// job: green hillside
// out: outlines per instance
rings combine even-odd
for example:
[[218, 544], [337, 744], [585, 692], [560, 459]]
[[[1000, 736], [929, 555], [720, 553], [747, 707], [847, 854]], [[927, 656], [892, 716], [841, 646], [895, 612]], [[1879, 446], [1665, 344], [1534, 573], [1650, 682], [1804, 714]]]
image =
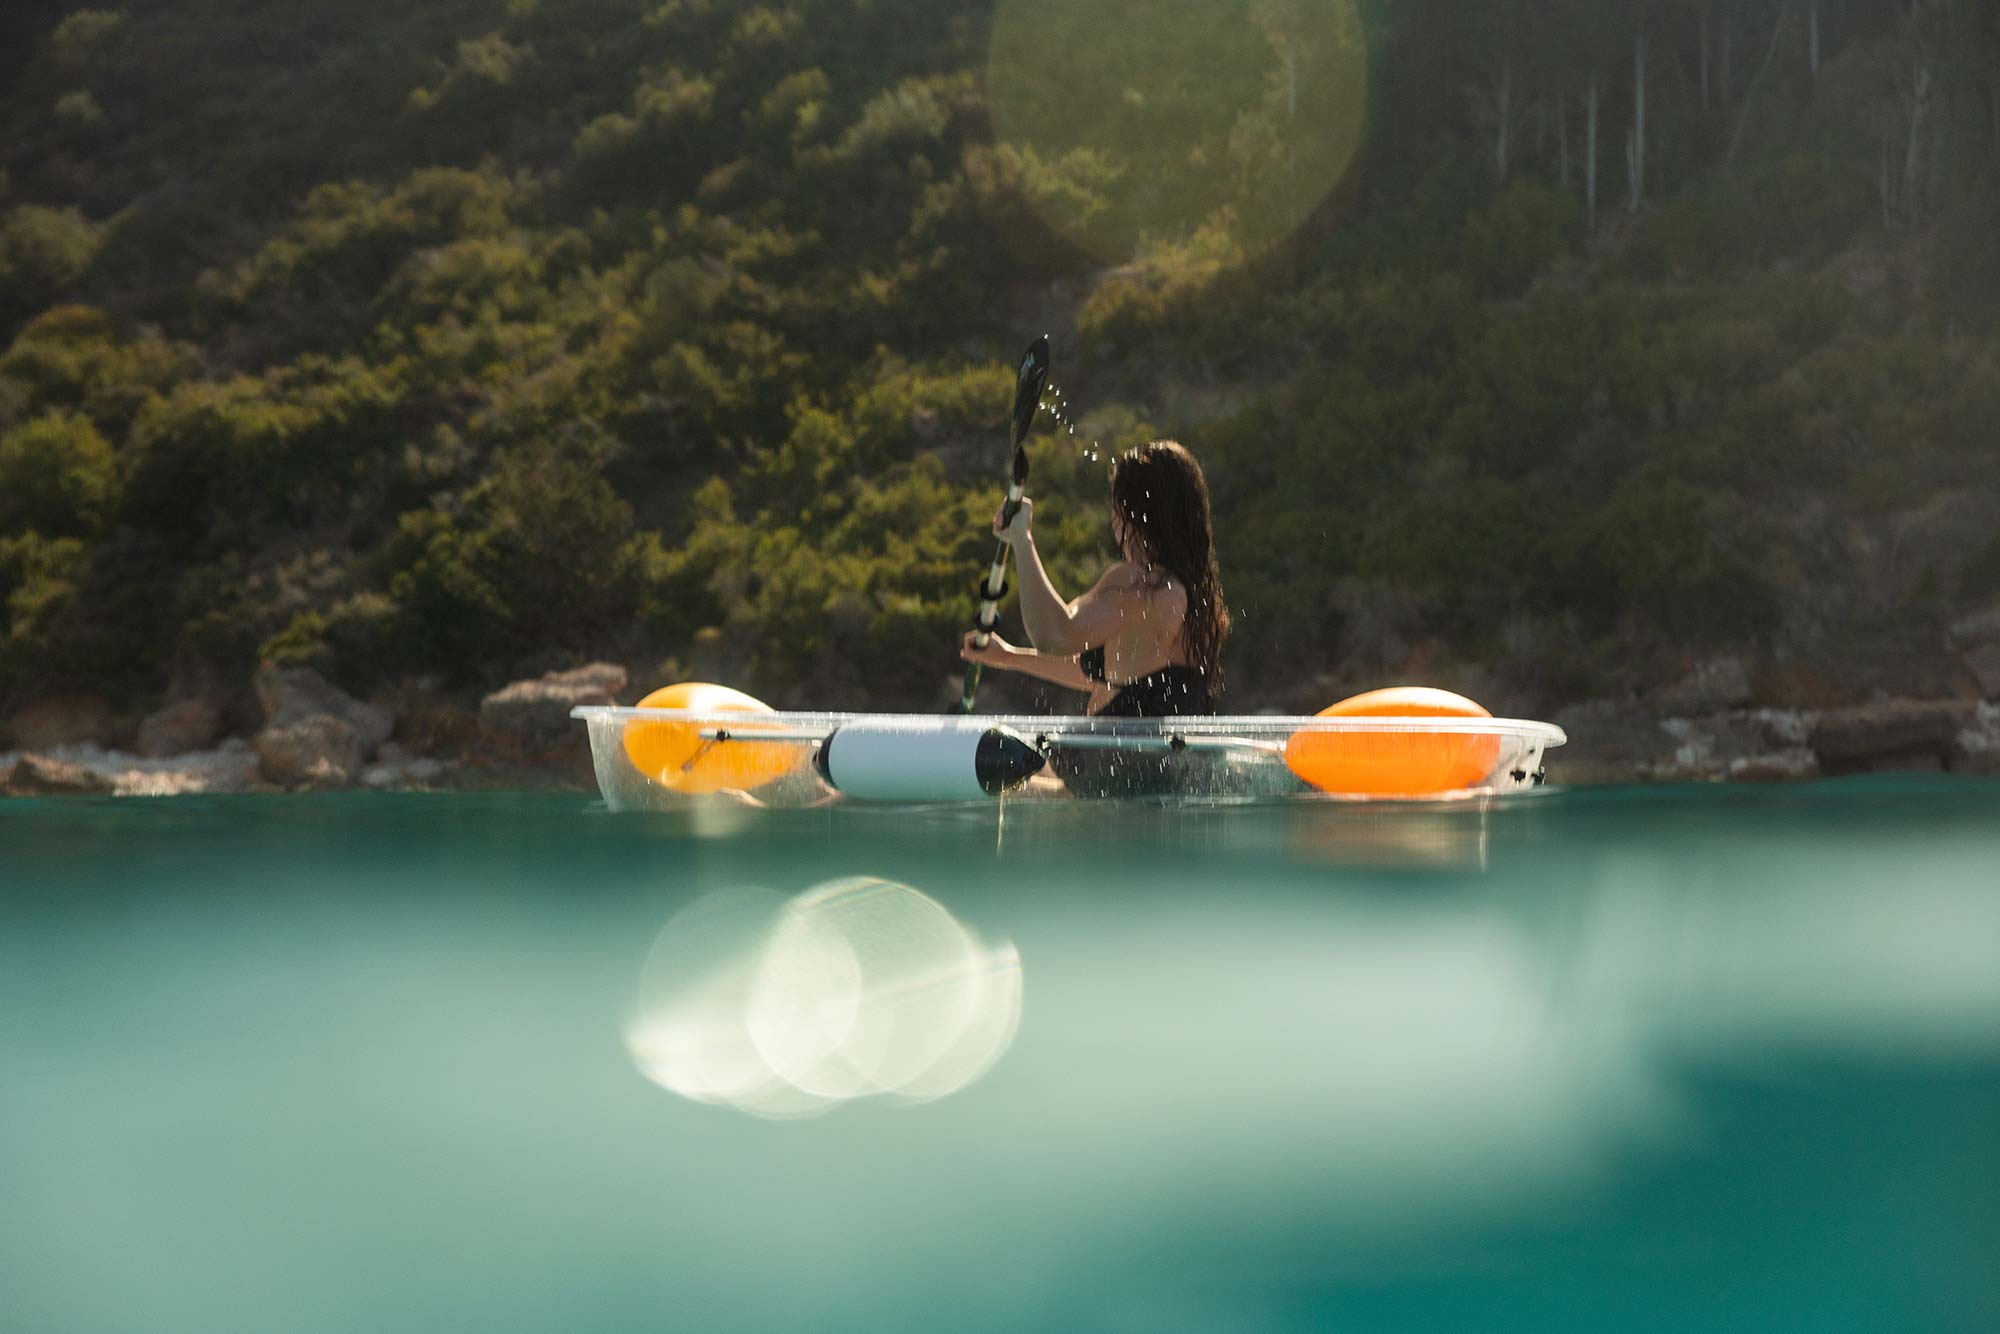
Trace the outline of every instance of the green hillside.
[[441, 0], [437, 3], [136, 0], [121, 11], [10, 4], [0, 55], [0, 706], [79, 689], [147, 706], [172, 693], [239, 691], [260, 660], [311, 662], [357, 692], [424, 675], [467, 690], [594, 656], [624, 660], [644, 677], [715, 675], [781, 705], [936, 707], [989, 545], [1014, 355], [1045, 330], [1080, 434], [1048, 424], [1033, 451], [1041, 538], [1059, 583], [1081, 585], [1110, 557], [1102, 451], [1174, 434], [1208, 462], [1232, 609], [1231, 707], [1305, 706], [1335, 683], [1472, 682], [1513, 708], [1655, 684], [1723, 647], [1750, 653], [1772, 680], [1849, 693], [1923, 673], [1948, 619], [2000, 593], [2000, 8], [1967, 0], [1326, 0], [1026, 5], [926, 0]]

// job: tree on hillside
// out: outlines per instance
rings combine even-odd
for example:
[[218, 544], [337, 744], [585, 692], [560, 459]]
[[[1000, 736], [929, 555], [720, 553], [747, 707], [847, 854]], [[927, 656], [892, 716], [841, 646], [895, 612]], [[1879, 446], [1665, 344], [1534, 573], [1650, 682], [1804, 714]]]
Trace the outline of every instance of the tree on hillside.
[[1647, 95], [1651, 31], [1658, 0], [1621, 0], [1619, 17], [1629, 27], [1632, 58], [1633, 118], [1626, 137], [1627, 193], [1627, 212], [1638, 212], [1645, 202], [1648, 139], [1647, 118]]
[[1597, 230], [1603, 107], [1607, 72], [1624, 43], [1618, 14], [1599, 0], [1553, 0], [1541, 13], [1540, 27], [1547, 47], [1563, 54], [1557, 65], [1567, 68], [1576, 85], [1583, 113], [1582, 169], [1586, 227], [1592, 234]]
[[1744, 91], [1735, 124], [1724, 159], [1725, 169], [1735, 161], [1757, 96], [1771, 70], [1793, 16], [1795, 0], [1779, 0], [1772, 26], [1771, 34], [1761, 62]]
[[1525, 44], [1524, 17], [1521, 0], [1493, 0], [1474, 11], [1469, 21], [1478, 47], [1484, 52], [1480, 81], [1474, 86], [1470, 100], [1474, 123], [1486, 127], [1491, 140], [1490, 161], [1496, 186], [1506, 185], [1513, 160], [1513, 135], [1521, 115], [1522, 48]]

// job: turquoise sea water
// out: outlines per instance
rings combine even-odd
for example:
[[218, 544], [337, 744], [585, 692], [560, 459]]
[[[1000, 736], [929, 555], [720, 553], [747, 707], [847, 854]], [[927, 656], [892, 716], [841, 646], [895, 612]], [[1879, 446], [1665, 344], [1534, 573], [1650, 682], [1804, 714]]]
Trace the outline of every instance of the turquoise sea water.
[[0, 804], [0, 1329], [30, 1331], [1296, 1329], [1995, 1330], [2000, 1308], [2000, 784], [1905, 780], [1545, 794], [1492, 807], [1351, 808], [1311, 805], [1177, 811], [1100, 805], [612, 816], [579, 796], [416, 795]]

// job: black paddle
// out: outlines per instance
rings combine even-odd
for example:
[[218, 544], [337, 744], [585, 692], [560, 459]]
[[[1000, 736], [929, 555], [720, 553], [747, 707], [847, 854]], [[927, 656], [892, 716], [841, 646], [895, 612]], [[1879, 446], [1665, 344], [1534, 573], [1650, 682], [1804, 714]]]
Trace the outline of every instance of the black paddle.
[[[1049, 339], [1045, 334], [1034, 341], [1023, 355], [1018, 371], [1011, 426], [1012, 459], [1007, 499], [1002, 511], [1003, 526], [1013, 518], [1019, 508], [1029, 475], [1029, 463], [1025, 446], [1049, 376]], [[999, 602], [1007, 590], [1005, 580], [1009, 546], [1002, 540], [980, 590], [981, 599], [976, 624], [975, 645], [985, 649], [997, 623]], [[982, 669], [978, 662], [967, 664], [960, 709], [964, 713], [971, 713]]]

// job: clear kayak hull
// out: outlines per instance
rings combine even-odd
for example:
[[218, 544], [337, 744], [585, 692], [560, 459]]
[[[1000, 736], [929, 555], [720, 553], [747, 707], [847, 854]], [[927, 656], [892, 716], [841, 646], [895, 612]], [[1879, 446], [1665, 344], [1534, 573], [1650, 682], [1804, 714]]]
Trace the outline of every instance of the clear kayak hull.
[[1545, 754], [1567, 740], [1561, 729], [1543, 722], [1489, 717], [1358, 717], [1216, 716], [1144, 719], [1030, 715], [941, 715], [778, 712], [732, 708], [660, 709], [593, 706], [572, 711], [587, 727], [599, 789], [612, 809], [666, 809], [717, 796], [775, 806], [806, 806], [839, 799], [911, 802], [1120, 798], [1196, 802], [1298, 799], [1444, 800], [1527, 791], [1543, 783]]

